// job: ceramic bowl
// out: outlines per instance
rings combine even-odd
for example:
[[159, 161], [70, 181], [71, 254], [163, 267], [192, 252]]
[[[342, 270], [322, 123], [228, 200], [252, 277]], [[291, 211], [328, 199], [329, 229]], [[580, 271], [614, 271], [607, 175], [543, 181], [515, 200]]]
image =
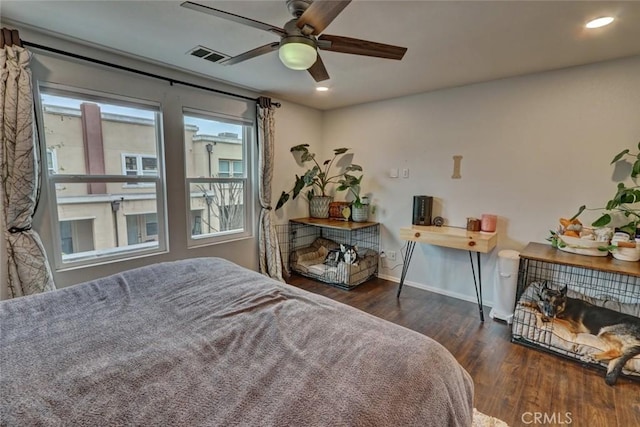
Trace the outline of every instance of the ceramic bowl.
[[558, 248], [563, 251], [582, 255], [595, 256], [607, 256], [608, 254], [607, 250], [602, 251], [598, 249], [599, 247], [608, 246], [608, 242], [599, 242], [594, 240], [567, 236], [559, 236], [566, 246]]
[[598, 247], [607, 246], [609, 242], [599, 242], [594, 240], [561, 235], [560, 237], [563, 242], [568, 246], [576, 248], [587, 249], [597, 249]]
[[636, 261], [640, 261], [640, 245], [637, 245], [636, 248], [628, 248], [620, 247], [609, 250], [614, 258], [625, 261], [630, 261], [634, 262]]

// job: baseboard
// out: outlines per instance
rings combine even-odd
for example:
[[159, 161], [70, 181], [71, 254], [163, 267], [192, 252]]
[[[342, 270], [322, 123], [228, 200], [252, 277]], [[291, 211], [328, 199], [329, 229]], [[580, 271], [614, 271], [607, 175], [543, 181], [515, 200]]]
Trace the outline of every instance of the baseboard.
[[[477, 304], [476, 296], [472, 296], [435, 287], [416, 282], [410, 281], [405, 279], [404, 286], [409, 286], [428, 291], [443, 295]], [[379, 273], [378, 276], [379, 278], [397, 283], [399, 283], [399, 278]], [[493, 302], [483, 299], [483, 306], [493, 307]]]

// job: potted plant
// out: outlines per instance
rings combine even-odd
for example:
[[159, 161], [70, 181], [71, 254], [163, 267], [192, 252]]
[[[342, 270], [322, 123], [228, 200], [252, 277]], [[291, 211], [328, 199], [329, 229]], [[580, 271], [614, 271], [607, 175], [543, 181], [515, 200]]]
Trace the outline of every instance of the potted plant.
[[[365, 222], [368, 220], [369, 212], [369, 201], [367, 197], [360, 197], [360, 186], [362, 179], [362, 174], [358, 177], [345, 172], [345, 173], [340, 181], [340, 185], [337, 189], [337, 191], [344, 191], [348, 190], [355, 198], [351, 206], [351, 210], [352, 220], [355, 222]], [[356, 170], [362, 170], [361, 168]]]
[[301, 144], [292, 147], [290, 150], [294, 155], [300, 155], [300, 162], [304, 164], [310, 162], [313, 166], [309, 169], [301, 176], [296, 175], [296, 179], [293, 189], [288, 192], [283, 191], [276, 206], [276, 210], [280, 209], [289, 199], [296, 199], [297, 197], [304, 188], [309, 188], [306, 194], [310, 208], [310, 216], [317, 218], [328, 218], [329, 214], [329, 205], [334, 198], [328, 194], [329, 184], [339, 184], [343, 178], [345, 173], [352, 171], [361, 171], [362, 169], [359, 165], [351, 164], [347, 166], [344, 172], [333, 175], [331, 175], [331, 171], [332, 167], [336, 161], [348, 152], [349, 148], [335, 148], [333, 157], [324, 161], [321, 165], [316, 159], [315, 153], [311, 153], [308, 148], [310, 144]]
[[[636, 234], [636, 230], [640, 223], [640, 186], [634, 185], [627, 187], [624, 182], [619, 182], [617, 186], [616, 192], [612, 199], [607, 202], [605, 208], [597, 208], [605, 211], [601, 216], [592, 223], [592, 227], [604, 227], [610, 224], [616, 219], [620, 219], [624, 216], [626, 224], [621, 224], [616, 228], [627, 233], [628, 233], [632, 241]], [[616, 155], [610, 163], [613, 164], [624, 161], [629, 157], [634, 159], [629, 175], [634, 184], [640, 172], [640, 154], [631, 153], [629, 149], [626, 149]], [[572, 219], [577, 218], [587, 207], [582, 205]], [[637, 149], [640, 151], [640, 142]]]

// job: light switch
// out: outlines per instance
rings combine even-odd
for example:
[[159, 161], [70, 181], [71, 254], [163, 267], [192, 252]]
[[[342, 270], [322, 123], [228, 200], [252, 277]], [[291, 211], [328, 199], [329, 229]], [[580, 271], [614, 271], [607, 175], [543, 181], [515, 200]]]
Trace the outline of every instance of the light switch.
[[399, 169], [397, 168], [390, 168], [389, 171], [389, 177], [392, 178], [398, 178], [399, 176]]
[[402, 171], [402, 177], [405, 178], [409, 178], [409, 168], [403, 168]]

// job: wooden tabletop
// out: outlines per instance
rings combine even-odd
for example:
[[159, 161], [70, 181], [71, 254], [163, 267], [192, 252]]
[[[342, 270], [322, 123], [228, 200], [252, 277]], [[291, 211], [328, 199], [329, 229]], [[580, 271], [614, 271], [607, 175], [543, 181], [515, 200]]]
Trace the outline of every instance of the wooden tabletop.
[[490, 252], [497, 245], [497, 233], [493, 232], [476, 232], [468, 231], [464, 228], [443, 226], [422, 226], [414, 225], [410, 227], [404, 227], [400, 229], [400, 238], [404, 240], [412, 241], [446, 247], [484, 253]]
[[298, 218], [288, 220], [291, 222], [309, 225], [319, 226], [329, 228], [345, 230], [355, 230], [365, 228], [372, 226], [378, 225], [378, 222], [357, 222], [332, 219], [314, 218], [309, 217], [305, 218]]
[[640, 277], [640, 262], [626, 261], [616, 259], [611, 256], [604, 257], [573, 254], [554, 248], [549, 244], [530, 242], [520, 254], [521, 258], [529, 259], [559, 264], [580, 267], [607, 272], [624, 274], [633, 276]]

